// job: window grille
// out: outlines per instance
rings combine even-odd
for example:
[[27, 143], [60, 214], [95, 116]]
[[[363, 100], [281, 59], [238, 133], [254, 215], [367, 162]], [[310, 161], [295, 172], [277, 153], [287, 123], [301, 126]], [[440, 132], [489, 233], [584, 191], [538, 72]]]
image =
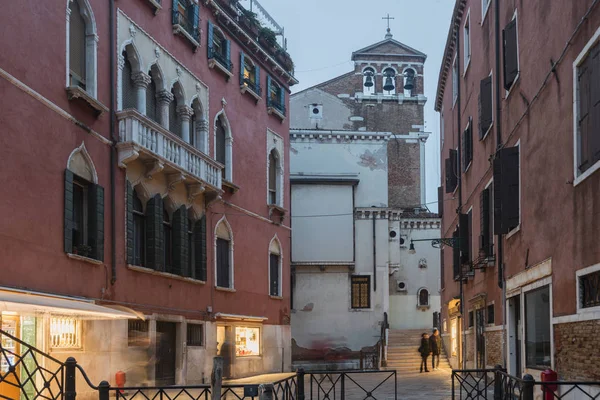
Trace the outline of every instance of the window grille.
[[57, 316], [55, 317], [51, 317], [50, 328], [50, 343], [52, 349], [77, 349], [81, 347], [81, 324], [79, 320], [73, 317], [63, 317]]
[[128, 346], [141, 346], [149, 344], [149, 325], [148, 321], [136, 320], [128, 320]]
[[203, 324], [193, 324], [187, 323], [187, 336], [186, 340], [187, 346], [203, 346]]
[[580, 277], [580, 295], [581, 307], [584, 308], [595, 307], [600, 306], [600, 271], [599, 271]]
[[351, 276], [351, 305], [353, 309], [370, 308], [370, 276]]

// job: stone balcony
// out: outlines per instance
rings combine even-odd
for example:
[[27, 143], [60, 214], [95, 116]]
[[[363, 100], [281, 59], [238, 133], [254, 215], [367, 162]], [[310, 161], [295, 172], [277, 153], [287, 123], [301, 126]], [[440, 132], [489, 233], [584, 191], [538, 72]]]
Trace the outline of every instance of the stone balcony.
[[148, 173], [149, 177], [158, 172], [163, 172], [174, 178], [169, 179], [171, 185], [179, 182], [198, 183], [202, 186], [203, 190], [216, 195], [221, 193], [223, 165], [214, 160], [204, 153], [132, 108], [117, 113], [117, 117], [119, 132], [119, 137], [117, 146], [119, 166], [126, 169], [127, 164], [135, 160], [139, 160], [150, 166]]

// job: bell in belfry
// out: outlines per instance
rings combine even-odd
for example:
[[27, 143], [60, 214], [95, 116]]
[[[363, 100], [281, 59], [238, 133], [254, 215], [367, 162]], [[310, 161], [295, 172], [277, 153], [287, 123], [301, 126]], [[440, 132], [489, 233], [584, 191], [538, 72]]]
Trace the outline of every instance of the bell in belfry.
[[364, 85], [366, 87], [371, 87], [374, 85], [372, 75], [373, 75], [372, 72], [368, 72], [364, 75], [366, 75], [366, 77]]
[[393, 76], [389, 75], [386, 77], [385, 84], [382, 88], [386, 91], [390, 91], [394, 90], [395, 87], [393, 83], [392, 77]]
[[404, 77], [405, 77], [404, 82], [404, 89], [411, 91], [414, 87], [414, 71], [410, 69], [406, 71], [405, 70]]

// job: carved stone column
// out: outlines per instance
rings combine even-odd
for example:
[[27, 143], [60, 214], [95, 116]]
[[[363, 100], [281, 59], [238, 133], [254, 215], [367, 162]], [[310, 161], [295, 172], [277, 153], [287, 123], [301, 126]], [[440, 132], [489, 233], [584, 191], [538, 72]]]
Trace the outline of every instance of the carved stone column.
[[181, 123], [181, 131], [180, 136], [185, 142], [190, 143], [190, 119], [194, 112], [192, 108], [186, 105], [181, 105], [177, 107], [177, 114], [180, 119]]
[[136, 90], [136, 108], [142, 115], [146, 115], [146, 92], [147, 88], [151, 81], [151, 77], [147, 74], [141, 71], [132, 74], [132, 79], [134, 83]]
[[174, 99], [174, 95], [166, 90], [162, 90], [156, 94], [158, 108], [158, 112], [157, 112], [160, 125], [164, 127], [165, 129], [169, 130], [169, 105]]
[[196, 147], [206, 154], [208, 155], [210, 154], [209, 149], [209, 124], [207, 120], [204, 119], [200, 120], [196, 120], [195, 133], [196, 137], [195, 138]]

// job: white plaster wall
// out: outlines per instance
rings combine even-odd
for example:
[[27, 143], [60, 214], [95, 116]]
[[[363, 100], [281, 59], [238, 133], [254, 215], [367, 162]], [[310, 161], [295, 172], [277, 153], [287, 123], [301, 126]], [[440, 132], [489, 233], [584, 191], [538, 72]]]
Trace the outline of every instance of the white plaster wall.
[[[303, 185], [293, 184], [292, 189], [292, 231], [293, 261], [353, 261], [353, 216], [352, 195], [353, 187], [349, 185]], [[334, 215], [321, 217], [302, 217], [311, 215]]]
[[[350, 118], [352, 115], [352, 108], [344, 104], [342, 100], [318, 88], [312, 88], [291, 96], [290, 101], [290, 128], [295, 129], [313, 129], [317, 127], [320, 129], [349, 129], [353, 126]], [[312, 109], [311, 104], [319, 104], [323, 106], [323, 119], [318, 119], [310, 118]]]
[[[368, 207], [372, 206], [385, 207], [388, 201], [387, 174], [387, 141], [381, 140], [357, 140], [347, 141], [308, 139], [292, 139], [290, 154], [290, 168], [291, 174], [317, 175], [330, 174], [354, 174], [358, 176], [359, 182], [356, 189], [355, 202], [355, 207]], [[296, 202], [292, 208], [298, 207]]]

